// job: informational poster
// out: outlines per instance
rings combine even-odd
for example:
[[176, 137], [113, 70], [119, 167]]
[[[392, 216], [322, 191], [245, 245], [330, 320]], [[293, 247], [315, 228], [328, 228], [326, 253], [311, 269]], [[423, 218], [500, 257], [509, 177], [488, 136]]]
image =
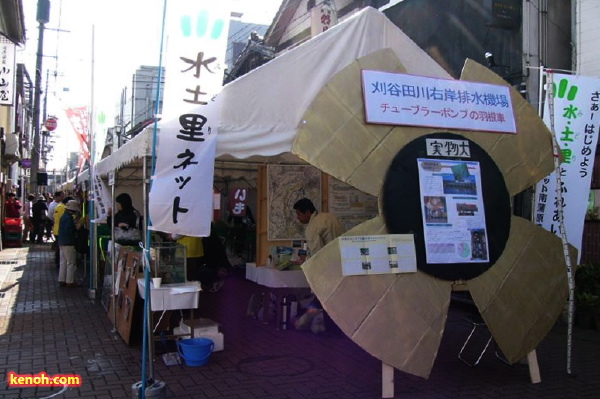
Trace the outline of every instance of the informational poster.
[[369, 70], [362, 70], [362, 79], [366, 118], [367, 122], [396, 125], [422, 126], [508, 133], [516, 133], [516, 125], [509, 88], [505, 86], [448, 79], [443, 79], [389, 72]]
[[329, 176], [328, 182], [329, 196], [329, 212], [335, 215], [341, 223], [346, 231], [378, 215], [378, 206], [377, 197], [368, 194], [348, 184]]
[[422, 203], [422, 213], [427, 263], [443, 264], [485, 262], [489, 261], [487, 234], [481, 182], [481, 172], [479, 162], [469, 161], [459, 161], [435, 159], [417, 159], [419, 174], [420, 195]]
[[344, 276], [357, 275], [409, 273], [416, 272], [416, 255], [414, 243], [414, 238], [412, 234], [392, 234], [388, 235], [356, 236], [346, 237], [344, 236], [340, 238], [340, 250], [342, 262], [342, 272]]
[[321, 201], [321, 171], [313, 166], [306, 165], [269, 165], [267, 169], [268, 201], [268, 240], [304, 240], [304, 227], [297, 220], [295, 211], [293, 207], [296, 201], [303, 198], [309, 198], [313, 203], [319, 212]]
[[535, 223], [556, 235], [561, 236], [559, 208], [562, 212], [562, 217], [568, 242], [578, 249], [580, 257], [584, 223], [598, 138], [598, 127], [600, 123], [600, 79], [592, 77], [553, 74], [552, 79], [554, 84], [553, 99], [545, 102], [544, 122], [551, 127], [549, 103], [553, 103], [554, 132], [563, 160], [560, 165], [561, 187], [561, 201], [556, 191], [557, 184], [555, 171], [536, 184], [535, 211]]

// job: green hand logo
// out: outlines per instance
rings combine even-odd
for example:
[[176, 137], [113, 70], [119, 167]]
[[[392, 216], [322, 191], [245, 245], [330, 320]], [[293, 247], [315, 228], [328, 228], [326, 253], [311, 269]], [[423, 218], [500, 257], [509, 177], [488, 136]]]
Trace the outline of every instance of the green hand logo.
[[[565, 93], [567, 100], [572, 101], [574, 100], [577, 94], [578, 90], [578, 86], [574, 86], [568, 87], [569, 81], [566, 79], [561, 79], [558, 86], [558, 90], [555, 83], [553, 83], [553, 89], [554, 97], [565, 98]], [[568, 88], [568, 93], [567, 91]]]
[[[195, 37], [202, 38], [206, 36], [209, 30], [210, 20], [210, 16], [208, 10], [201, 10], [196, 17]], [[225, 21], [221, 19], [213, 20], [212, 28], [210, 30], [210, 40], [218, 40], [223, 34], [225, 30]], [[180, 25], [183, 36], [188, 37], [194, 36], [193, 27], [192, 16], [188, 15], [181, 16], [181, 25]]]
[[100, 112], [98, 115], [97, 119], [99, 124], [102, 125], [104, 125], [106, 120], [106, 116], [104, 112]]

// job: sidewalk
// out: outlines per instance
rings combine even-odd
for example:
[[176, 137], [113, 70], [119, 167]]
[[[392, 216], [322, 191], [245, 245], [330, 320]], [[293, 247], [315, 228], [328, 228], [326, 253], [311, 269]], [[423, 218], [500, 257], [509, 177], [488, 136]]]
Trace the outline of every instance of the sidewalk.
[[[88, 299], [85, 288], [59, 288], [56, 279], [57, 270], [48, 243], [0, 251], [0, 365], [0, 398], [132, 398], [131, 385], [141, 380], [141, 344], [127, 346], [113, 328], [99, 299]], [[353, 399], [375, 399], [381, 397], [381, 364], [338, 331], [321, 335], [291, 330], [277, 330], [273, 324], [266, 325], [245, 315], [250, 294], [258, 287], [245, 279], [239, 268], [218, 293], [201, 292], [198, 314], [219, 322], [225, 337], [225, 350], [213, 354], [208, 364], [202, 367], [166, 366], [159, 356], [154, 363], [155, 379], [166, 382], [168, 398], [217, 398], [240, 399], [265, 398], [288, 399]], [[477, 367], [472, 368], [459, 361], [457, 355], [471, 328], [462, 318], [469, 311], [464, 305], [452, 305], [442, 343], [430, 378], [426, 380], [408, 375], [399, 371], [395, 371], [395, 398], [600, 398], [600, 332], [575, 328], [573, 333], [572, 368], [577, 377], [566, 374], [567, 339], [565, 326], [557, 325], [537, 350], [542, 383], [530, 384], [528, 367], [520, 364], [509, 366], [495, 358], [493, 350], [488, 350]], [[21, 374], [76, 374], [82, 377], [82, 386], [78, 388], [10, 388], [7, 384], [9, 370]]]

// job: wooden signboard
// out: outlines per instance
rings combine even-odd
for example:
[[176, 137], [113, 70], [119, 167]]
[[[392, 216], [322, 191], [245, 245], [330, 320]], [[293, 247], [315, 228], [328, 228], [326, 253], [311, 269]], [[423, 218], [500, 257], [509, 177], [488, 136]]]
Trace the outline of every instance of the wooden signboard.
[[121, 247], [119, 254], [117, 263], [119, 268], [117, 274], [119, 279], [118, 290], [115, 300], [116, 312], [115, 312], [109, 307], [109, 316], [112, 321], [116, 313], [116, 321], [115, 323], [117, 330], [125, 342], [129, 345], [131, 336], [132, 322], [134, 318], [134, 310], [137, 293], [137, 275], [141, 268], [142, 261], [141, 260], [142, 253], [133, 251]]

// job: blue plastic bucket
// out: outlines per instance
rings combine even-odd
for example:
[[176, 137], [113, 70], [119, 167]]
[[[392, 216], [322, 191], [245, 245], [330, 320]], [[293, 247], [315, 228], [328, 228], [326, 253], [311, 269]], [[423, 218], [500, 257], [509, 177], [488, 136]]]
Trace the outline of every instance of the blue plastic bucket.
[[214, 342], [208, 338], [192, 338], [188, 339], [184, 339], [178, 342], [178, 350], [180, 355], [188, 366], [202, 366], [207, 364], [210, 356], [214, 348]]

